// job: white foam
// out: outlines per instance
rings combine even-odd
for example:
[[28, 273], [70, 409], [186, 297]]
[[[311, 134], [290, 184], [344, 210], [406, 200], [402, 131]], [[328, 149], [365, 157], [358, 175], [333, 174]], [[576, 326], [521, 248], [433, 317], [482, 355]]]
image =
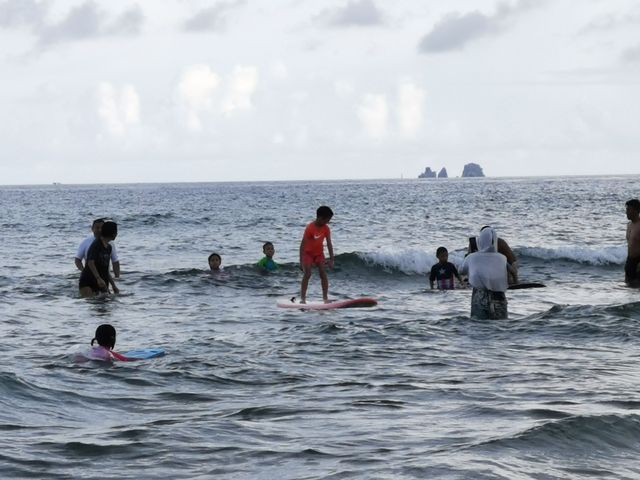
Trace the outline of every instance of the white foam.
[[527, 256], [544, 260], [568, 260], [586, 264], [598, 266], [605, 265], [621, 265], [625, 263], [627, 252], [626, 246], [594, 247], [593, 248], [581, 246], [563, 246], [565, 247], [551, 248], [529, 247], [518, 249], [517, 253]]
[[[368, 252], [358, 253], [358, 256], [363, 259], [366, 263], [379, 265], [386, 269], [393, 270], [398, 270], [407, 274], [429, 274], [432, 266], [439, 262], [435, 255], [419, 249], [402, 250], [382, 249], [374, 252]], [[459, 268], [464, 258], [464, 252], [449, 252], [449, 261]]]
[[[595, 247], [575, 246], [563, 246], [555, 248], [527, 247], [516, 248], [516, 254], [520, 257], [524, 256], [544, 260], [566, 260], [594, 266], [621, 265], [625, 263], [627, 251], [626, 246]], [[435, 255], [419, 249], [398, 250], [394, 249], [381, 249], [374, 252], [360, 252], [356, 254], [367, 263], [371, 265], [378, 265], [387, 270], [397, 270], [407, 274], [429, 274], [432, 266], [438, 262]], [[449, 261], [459, 269], [464, 259], [465, 251], [449, 252]]]

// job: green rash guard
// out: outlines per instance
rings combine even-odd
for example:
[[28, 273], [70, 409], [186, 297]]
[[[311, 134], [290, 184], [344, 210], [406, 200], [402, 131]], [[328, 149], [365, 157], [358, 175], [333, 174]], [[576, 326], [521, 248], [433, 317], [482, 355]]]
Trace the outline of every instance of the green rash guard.
[[258, 267], [267, 271], [268, 271], [272, 272], [277, 270], [278, 266], [276, 262], [272, 259], [265, 256], [265, 257], [260, 260], [257, 264]]

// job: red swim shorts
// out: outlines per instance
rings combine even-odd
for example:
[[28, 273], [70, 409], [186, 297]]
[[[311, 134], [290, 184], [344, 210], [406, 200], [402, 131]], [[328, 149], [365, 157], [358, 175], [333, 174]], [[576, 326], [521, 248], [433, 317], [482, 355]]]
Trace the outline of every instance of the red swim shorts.
[[302, 258], [303, 266], [325, 266], [325, 258], [323, 254], [318, 255], [314, 255], [304, 252]]

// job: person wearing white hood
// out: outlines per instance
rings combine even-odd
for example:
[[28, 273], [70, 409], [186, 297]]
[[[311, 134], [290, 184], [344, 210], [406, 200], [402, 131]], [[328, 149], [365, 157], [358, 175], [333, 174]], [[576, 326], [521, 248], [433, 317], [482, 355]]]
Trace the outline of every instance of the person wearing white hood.
[[498, 252], [498, 235], [492, 227], [485, 227], [478, 237], [478, 251], [467, 256], [460, 269], [460, 274], [469, 274], [468, 282], [473, 288], [471, 306], [471, 317], [481, 319], [508, 319], [507, 301], [505, 293], [509, 286], [508, 275], [512, 268], [508, 263], [506, 257]]

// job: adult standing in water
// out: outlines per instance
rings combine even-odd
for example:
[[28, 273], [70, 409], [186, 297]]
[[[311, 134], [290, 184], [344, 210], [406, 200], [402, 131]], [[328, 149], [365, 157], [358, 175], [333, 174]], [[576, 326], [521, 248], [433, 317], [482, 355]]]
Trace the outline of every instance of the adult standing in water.
[[[93, 221], [91, 229], [93, 233], [83, 240], [79, 246], [78, 251], [74, 259], [76, 267], [81, 271], [84, 269], [83, 259], [86, 263], [86, 261], [89, 248], [96, 239], [100, 238], [101, 228], [105, 222], [105, 218], [98, 218]], [[115, 278], [120, 278], [120, 264], [115, 245], [112, 244], [111, 261]]]
[[498, 252], [498, 235], [491, 227], [484, 227], [477, 239], [478, 251], [467, 256], [460, 269], [460, 273], [468, 274], [469, 278], [468, 282], [473, 288], [471, 306], [471, 317], [479, 319], [508, 319], [507, 299], [505, 293], [509, 286], [508, 279], [508, 273], [514, 269], [507, 261], [507, 257]]
[[102, 226], [100, 237], [94, 240], [87, 253], [87, 260], [80, 277], [79, 284], [79, 292], [82, 297], [88, 297], [103, 293], [109, 293], [109, 284], [113, 289], [113, 293], [118, 293], [119, 290], [109, 272], [109, 265], [111, 258], [112, 245], [109, 243], [117, 237], [117, 223], [110, 221], [106, 221]]
[[628, 253], [625, 265], [625, 281], [628, 286], [635, 287], [640, 287], [640, 273], [639, 269], [640, 261], [640, 200], [636, 199], [632, 199], [626, 202], [626, 215], [629, 222], [627, 227], [626, 238], [628, 246]]
[[[508, 264], [512, 267], [509, 271], [509, 284], [518, 284], [518, 266], [517, 264], [518, 260], [515, 254], [507, 242], [503, 239], [500, 236], [497, 241], [497, 251], [506, 257]], [[470, 254], [478, 251], [478, 237], [470, 237], [469, 240], [468, 254]], [[493, 228], [489, 226], [483, 226], [481, 232], [485, 229]]]

